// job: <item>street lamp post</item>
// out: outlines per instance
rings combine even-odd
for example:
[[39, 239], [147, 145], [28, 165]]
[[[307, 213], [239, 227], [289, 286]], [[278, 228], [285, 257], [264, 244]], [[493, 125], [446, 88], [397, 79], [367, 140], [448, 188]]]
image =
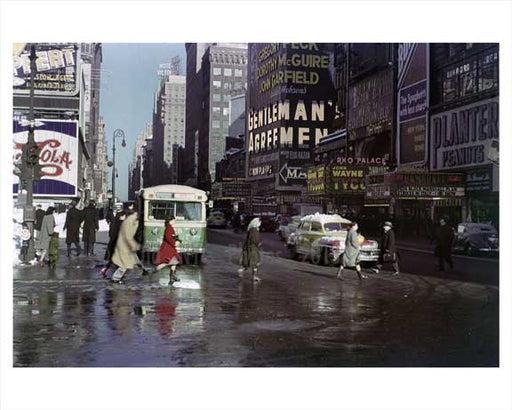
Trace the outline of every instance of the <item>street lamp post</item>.
[[123, 130], [119, 129], [116, 129], [113, 134], [113, 159], [112, 168], [113, 166], [112, 175], [112, 205], [114, 205], [116, 201], [116, 192], [115, 188], [116, 182], [116, 172], [117, 174], [116, 165], [116, 154], [115, 156], [116, 148], [116, 138], [122, 138], [122, 147], [126, 147], [125, 135]]
[[34, 130], [35, 126], [34, 103], [34, 83], [36, 67], [36, 60], [37, 58], [34, 45], [32, 45], [29, 57], [30, 61], [30, 87], [29, 102], [28, 135], [27, 142], [23, 147], [20, 167], [18, 172], [14, 172], [20, 177], [20, 188], [26, 191], [26, 197], [23, 216], [24, 232], [22, 232], [22, 238], [25, 243], [22, 247], [20, 259], [26, 264], [30, 263], [35, 257], [34, 234], [35, 210], [33, 204], [33, 187], [34, 181], [40, 179], [41, 168], [39, 161], [40, 148], [35, 141]]

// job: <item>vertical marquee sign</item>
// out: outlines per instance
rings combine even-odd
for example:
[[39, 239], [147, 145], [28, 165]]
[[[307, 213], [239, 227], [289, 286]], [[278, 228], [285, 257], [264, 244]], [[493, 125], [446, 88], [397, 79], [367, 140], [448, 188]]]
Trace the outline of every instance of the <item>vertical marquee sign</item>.
[[398, 79], [397, 83], [398, 97], [397, 123], [399, 163], [404, 164], [425, 163], [427, 152], [426, 146], [427, 126], [427, 113], [429, 78], [428, 64], [429, 60], [428, 43], [398, 43]]

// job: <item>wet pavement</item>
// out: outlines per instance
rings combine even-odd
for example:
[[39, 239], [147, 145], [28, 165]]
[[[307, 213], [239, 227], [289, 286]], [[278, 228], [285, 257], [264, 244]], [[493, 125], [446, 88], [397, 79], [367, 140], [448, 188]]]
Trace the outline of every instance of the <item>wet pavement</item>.
[[335, 280], [336, 269], [264, 255], [260, 272], [261, 282], [253, 283], [249, 278], [239, 279], [237, 271], [240, 248], [209, 243], [202, 266], [180, 266], [178, 287], [168, 286], [168, 273], [143, 276], [136, 272], [130, 272], [125, 284], [113, 284], [101, 277], [97, 264], [102, 261], [82, 257], [62, 258], [56, 271], [35, 267], [16, 267], [14, 273], [14, 366], [68, 367], [165, 366], [316, 366], [499, 366], [499, 308], [498, 288], [492, 285], [406, 273], [394, 277], [384, 272], [360, 282], [354, 272], [347, 272], [345, 281]]

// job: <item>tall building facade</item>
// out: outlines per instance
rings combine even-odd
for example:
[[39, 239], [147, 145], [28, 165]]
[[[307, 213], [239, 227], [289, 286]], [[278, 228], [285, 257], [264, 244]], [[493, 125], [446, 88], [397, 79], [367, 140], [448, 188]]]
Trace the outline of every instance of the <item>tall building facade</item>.
[[[185, 158], [188, 180], [202, 189], [210, 190], [211, 182], [215, 180], [215, 164], [221, 160], [225, 152], [225, 140], [228, 135], [230, 122], [230, 103], [232, 95], [238, 95], [246, 89], [247, 77], [247, 45], [234, 43], [214, 43], [210, 44], [187, 44], [187, 97]], [[199, 69], [199, 60], [201, 64]]]
[[174, 145], [185, 146], [185, 115], [186, 85], [184, 76], [174, 75], [170, 75], [166, 78], [161, 80], [159, 88], [155, 94], [154, 102], [152, 135], [153, 135], [154, 160], [152, 164], [154, 180], [150, 182], [154, 185], [166, 184], [170, 183], [173, 176], [172, 170], [173, 154], [173, 149]]
[[185, 147], [185, 125], [186, 87], [185, 76], [170, 75], [165, 84], [165, 102], [163, 152], [163, 162], [170, 168], [173, 161], [173, 148], [175, 144], [182, 147]]
[[81, 50], [82, 78], [81, 101], [80, 122], [81, 122], [85, 143], [89, 157], [87, 160], [87, 168], [84, 173], [84, 179], [85, 197], [99, 200], [98, 194], [103, 192], [103, 170], [98, 163], [98, 150], [100, 127], [100, 87], [102, 55], [102, 47], [101, 43], [82, 43], [80, 46]]
[[108, 185], [107, 180], [108, 168], [107, 164], [108, 158], [108, 147], [105, 134], [105, 124], [102, 117], [100, 115], [98, 126], [98, 134], [97, 141], [95, 145], [95, 157], [94, 161], [95, 171], [95, 182], [94, 180], [95, 187], [96, 199], [99, 206], [104, 206], [108, 205], [107, 190]]
[[129, 200], [134, 200], [137, 191], [146, 186], [151, 186], [144, 183], [144, 168], [147, 140], [152, 138], [152, 124], [147, 122], [145, 130], [139, 133], [135, 142], [133, 157], [129, 165], [129, 171], [128, 175], [129, 179], [128, 183], [129, 189], [128, 194]]

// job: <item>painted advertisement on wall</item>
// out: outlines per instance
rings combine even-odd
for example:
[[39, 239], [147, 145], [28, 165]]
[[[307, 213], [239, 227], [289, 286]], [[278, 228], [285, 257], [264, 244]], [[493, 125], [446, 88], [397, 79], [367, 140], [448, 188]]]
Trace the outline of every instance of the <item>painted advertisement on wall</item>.
[[399, 145], [399, 164], [425, 163], [426, 157], [427, 113], [429, 81], [428, 60], [429, 52], [427, 43], [398, 43], [398, 78], [397, 82], [398, 98], [398, 108], [397, 112], [398, 120], [397, 129]]
[[329, 133], [334, 115], [335, 107], [335, 93], [332, 79], [333, 65], [332, 47], [328, 44], [305, 43], [295, 44], [270, 43], [261, 44], [249, 44], [249, 70], [248, 81], [249, 85], [246, 147], [248, 155], [247, 177], [251, 181], [267, 179], [274, 181], [276, 185], [284, 188], [305, 187], [307, 180], [307, 172], [305, 166], [313, 161], [313, 149], [323, 136]]
[[[34, 182], [34, 195], [42, 197], [77, 197], [78, 169], [78, 122], [69, 120], [51, 120], [41, 119], [37, 120], [34, 134], [36, 143], [41, 147], [40, 162], [42, 166], [42, 179]], [[21, 160], [22, 148], [28, 138], [28, 125], [16, 118], [13, 121], [13, 156], [14, 164]], [[17, 195], [19, 188], [19, 178], [14, 175], [13, 194]]]
[[[80, 52], [79, 48], [74, 44], [36, 43], [36, 71], [34, 81], [35, 95], [72, 96], [77, 95], [79, 91], [79, 71]], [[13, 63], [13, 89], [15, 95], [28, 95], [30, 88], [30, 56], [31, 43], [16, 43], [14, 48]]]
[[484, 100], [431, 116], [430, 123], [431, 171], [435, 171], [459, 169], [478, 167], [493, 164], [489, 155], [493, 141], [499, 140], [499, 98], [494, 98]]

